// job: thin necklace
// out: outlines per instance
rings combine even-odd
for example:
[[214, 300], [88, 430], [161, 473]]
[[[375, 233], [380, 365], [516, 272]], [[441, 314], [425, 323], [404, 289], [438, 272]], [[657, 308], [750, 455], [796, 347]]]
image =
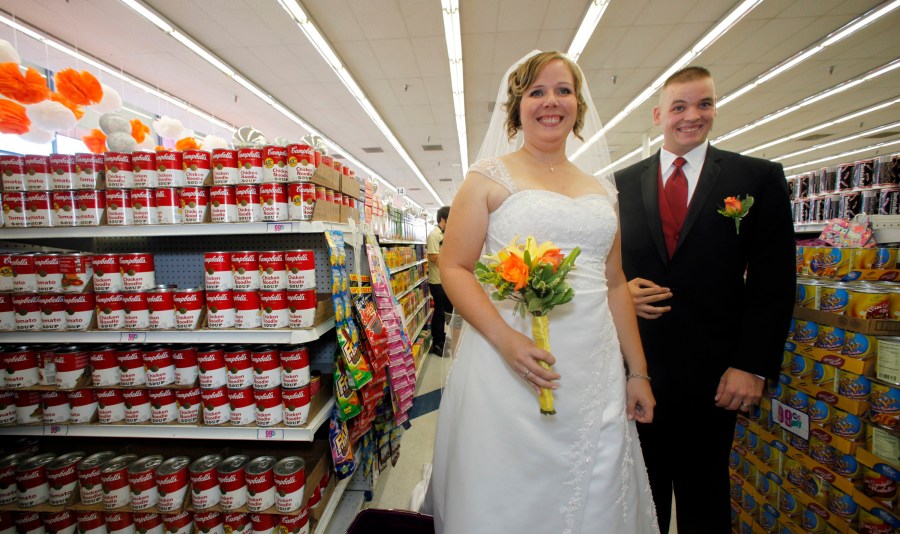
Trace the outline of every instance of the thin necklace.
[[555, 165], [560, 165], [568, 160], [564, 160], [556, 163], [545, 163], [538, 158], [523, 144], [522, 148], [525, 152], [529, 154], [533, 159], [539, 163], [548, 165], [549, 172], [554, 174], [555, 170]]

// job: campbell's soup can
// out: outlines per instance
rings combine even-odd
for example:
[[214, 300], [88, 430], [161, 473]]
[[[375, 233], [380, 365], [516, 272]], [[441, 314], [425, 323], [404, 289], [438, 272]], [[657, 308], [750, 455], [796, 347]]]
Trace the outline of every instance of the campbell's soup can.
[[264, 267], [260, 264], [258, 252], [253, 251], [231, 252], [231, 265], [233, 289], [240, 290], [253, 290], [260, 289], [261, 283], [261, 273]]
[[168, 534], [191, 534], [193, 531], [193, 513], [188, 511], [183, 511], [173, 514], [162, 514], [163, 530]]
[[240, 148], [237, 150], [238, 168], [238, 184], [261, 184], [263, 180], [263, 171], [262, 148]]
[[254, 389], [253, 393], [255, 405], [255, 416], [257, 425], [263, 427], [276, 425], [283, 421], [282, 402], [281, 387], [275, 387], [270, 389]]
[[70, 423], [75, 424], [82, 424], [92, 422], [97, 411], [98, 403], [93, 389], [80, 389], [69, 392], [68, 397], [70, 413]]
[[288, 534], [309, 534], [309, 515], [307, 510], [303, 508], [303, 511], [299, 514], [281, 516], [280, 521], [280, 526], [282, 530]]
[[175, 289], [159, 288], [153, 290], [147, 291], [147, 300], [149, 308], [149, 329], [154, 330], [166, 330], [175, 328], [175, 305], [174, 301]]
[[12, 532], [17, 532], [23, 534], [44, 534], [47, 532], [40, 513], [36, 512], [20, 512], [11, 517], [15, 526], [8, 530]]
[[100, 330], [114, 330], [123, 329], [125, 324], [124, 301], [122, 292], [114, 292], [112, 293], [95, 293], [95, 300], [97, 327]]
[[146, 384], [146, 371], [144, 366], [143, 351], [142, 345], [123, 346], [117, 349], [117, 359], [119, 367], [119, 377], [120, 385], [127, 387], [141, 386]]
[[66, 330], [65, 304], [63, 294], [56, 293], [52, 294], [46, 293], [42, 293], [38, 295], [39, 305], [41, 312], [41, 329], [46, 331], [51, 330], [58, 331], [62, 331]]
[[221, 495], [217, 477], [217, 466], [223, 460], [222, 456], [213, 454], [215, 455], [207, 455], [193, 461], [190, 465], [189, 469], [192, 491], [191, 495], [193, 508], [200, 510], [205, 509], [219, 504]]
[[47, 191], [28, 191], [26, 194], [26, 218], [28, 227], [50, 227], [57, 226], [56, 215], [56, 210], [53, 209], [51, 192]]
[[96, 189], [85, 189], [77, 191], [76, 200], [77, 213], [76, 218], [78, 226], [97, 226], [105, 222], [106, 202], [106, 194], [104, 190]]
[[11, 292], [14, 288], [13, 280], [14, 274], [14, 270], [11, 262], [13, 254], [7, 253], [0, 253], [0, 292]]
[[129, 390], [123, 390], [122, 394], [124, 403], [125, 413], [125, 422], [131, 424], [143, 423], [150, 420], [150, 404], [148, 390], [144, 389], [133, 389]]
[[144, 291], [153, 289], [156, 284], [153, 254], [147, 253], [126, 253], [119, 256], [120, 267], [122, 275], [124, 290], [129, 291]]
[[163, 512], [172, 512], [182, 508], [188, 490], [190, 458], [184, 456], [176, 456], [161, 463], [155, 470], [155, 479], [159, 498], [157, 505], [158, 509]]
[[119, 254], [111, 253], [93, 255], [93, 276], [92, 278], [94, 290], [98, 292], [118, 292], [124, 290], [122, 275], [119, 262]]
[[53, 253], [38, 253], [33, 256], [36, 286], [37, 291], [41, 293], [58, 293], [62, 291], [62, 275], [60, 271], [60, 255]]
[[[9, 331], [14, 330], [15, 324], [15, 315], [12, 300], [12, 295], [8, 293], [0, 293], [0, 331]], [[0, 377], [0, 386], [4, 385], [4, 380]]]
[[51, 173], [51, 189], [56, 190], [64, 190], [75, 189], [77, 185], [76, 174], [77, 174], [75, 160], [75, 156], [70, 154], [51, 154], [49, 157], [49, 162]]
[[101, 348], [103, 347], [90, 350], [88, 355], [91, 369], [91, 382], [93, 386], [113, 386], [119, 384], [119, 368], [117, 358], [117, 350], [111, 347]]
[[206, 290], [205, 296], [207, 311], [206, 319], [207, 327], [211, 329], [218, 329], [233, 328], [235, 325], [235, 309], [232, 290], [218, 290], [214, 291]]
[[21, 228], [28, 227], [28, 220], [27, 193], [23, 191], [8, 191], [3, 193], [2, 200], [2, 211], [5, 217], [5, 226], [12, 228]]
[[36, 391], [15, 391], [16, 417], [17, 424], [25, 424], [38, 423], [42, 422], [41, 397], [40, 392]]
[[203, 407], [203, 425], [217, 425], [230, 422], [231, 411], [226, 387], [221, 386], [216, 388], [206, 389], [201, 389], [201, 395]]
[[262, 512], [275, 505], [275, 497], [276, 493], [274, 467], [278, 461], [274, 456], [260, 456], [250, 461], [245, 468], [245, 476], [248, 489], [248, 498], [247, 507], [252, 512]]
[[30, 191], [48, 191], [50, 188], [50, 167], [49, 156], [43, 155], [24, 155], [23, 168], [25, 176], [25, 188]]
[[52, 204], [52, 208], [55, 212], [56, 226], [65, 227], [78, 226], [77, 211], [77, 203], [76, 201], [78, 190], [60, 190], [51, 192]]
[[67, 504], [74, 493], [78, 482], [77, 465], [85, 456], [84, 452], [78, 451], [64, 454], [56, 458], [46, 466], [46, 474], [49, 485], [48, 502], [51, 505], [62, 505]]
[[197, 149], [188, 149], [183, 152], [182, 157], [184, 176], [184, 184], [187, 186], [199, 186], [208, 185], [206, 180], [211, 178], [211, 154], [209, 151]]
[[168, 188], [183, 187], [185, 184], [185, 173], [183, 165], [183, 156], [182, 152], [174, 150], [160, 150], [156, 152], [157, 187]]
[[253, 290], [235, 290], [232, 294], [235, 310], [235, 328], [243, 329], [260, 328], [262, 315], [259, 291]]
[[97, 411], [99, 423], [108, 424], [117, 423], [123, 421], [125, 417], [125, 407], [121, 389], [96, 389], [95, 393], [97, 401]]
[[204, 255], [205, 281], [204, 286], [207, 291], [219, 291], [233, 289], [234, 284], [233, 277], [231, 252], [206, 252]]
[[311, 180], [315, 170], [315, 152], [311, 146], [303, 144], [291, 144], [286, 147], [287, 151], [287, 178], [289, 182], [307, 182]]
[[237, 203], [234, 185], [214, 185], [209, 188], [209, 200], [210, 222], [215, 223], [230, 223], [238, 221], [237, 214]]
[[285, 261], [285, 253], [282, 251], [261, 251], [257, 253], [260, 276], [259, 289], [264, 290], [277, 290], [286, 289], [287, 285], [287, 273]]
[[147, 299], [147, 293], [143, 291], [137, 291], [135, 292], [122, 292], [124, 310], [124, 328], [144, 330], [149, 328], [150, 319], [149, 306]]
[[176, 330], [194, 330], [199, 327], [204, 305], [204, 291], [199, 288], [188, 288], [184, 289], [176, 289], [174, 297]]
[[34, 456], [17, 464], [15, 477], [18, 494], [17, 505], [22, 508], [26, 508], [47, 502], [49, 498], [49, 486], [46, 471], [46, 466], [56, 458], [54, 454], [47, 453]]
[[172, 357], [175, 367], [175, 385], [184, 386], [192, 386], [196, 383], [198, 375], [197, 356], [197, 351], [196, 347], [184, 345], [177, 345], [172, 347]]
[[6, 376], [5, 381], [5, 387], [10, 388], [24, 388], [33, 386], [38, 384], [40, 379], [40, 374], [39, 370], [40, 364], [36, 351], [29, 346], [21, 346], [23, 347], [11, 348], [1, 354]]
[[197, 512], [194, 517], [194, 521], [196, 530], [205, 534], [225, 534], [224, 526], [224, 514], [217, 512]]
[[111, 458], [101, 466], [100, 473], [101, 484], [103, 489], [103, 502], [104, 508], [108, 510], [118, 508], [129, 505], [131, 501], [130, 489], [128, 482], [128, 467], [139, 458], [134, 454], [127, 454]]
[[201, 223], [206, 222], [209, 199], [207, 187], [195, 186], [189, 186], [181, 189], [180, 194], [180, 201], [182, 213], [182, 221], [186, 224]]
[[299, 509], [302, 504], [305, 484], [305, 477], [304, 462], [302, 458], [294, 456], [290, 456], [279, 461], [274, 467], [274, 476], [276, 488], [276, 509], [281, 513], [290, 513]]
[[180, 188], [174, 187], [158, 187], [154, 192], [156, 201], [157, 213], [157, 217], [156, 224], [181, 224], [183, 221], [183, 213], [180, 196]]
[[134, 177], [131, 157], [131, 153], [108, 152], [105, 154], [106, 184], [106, 188], [119, 189], [134, 187]]
[[261, 211], [261, 221], [282, 221], [288, 219], [288, 204], [287, 189], [285, 184], [277, 183], [267, 183], [259, 186], [259, 192]]
[[178, 406], [175, 391], [170, 389], [149, 389], [150, 411], [150, 422], [154, 424], [168, 424], [176, 421], [178, 414]]
[[298, 182], [288, 184], [288, 197], [289, 201], [288, 210], [288, 219], [299, 221], [310, 221], [313, 217], [315, 202], [315, 185], [311, 182]]
[[286, 292], [286, 299], [289, 312], [288, 321], [289, 328], [308, 328], [313, 326], [315, 317], [317, 301], [316, 293], [314, 289], [294, 291], [290, 290]]
[[239, 183], [238, 178], [238, 159], [237, 150], [224, 148], [213, 149], [211, 157], [213, 185], [233, 185]]
[[58, 512], [45, 512], [43, 515], [44, 528], [48, 534], [75, 534], [78, 528], [77, 517], [76, 513], [70, 510], [66, 510]]
[[80, 510], [76, 512], [78, 527], [79, 534], [108, 534], [108, 533], [103, 512], [93, 511], [82, 511]]
[[224, 357], [227, 370], [227, 387], [230, 389], [245, 389], [253, 386], [253, 369], [251, 363], [250, 350], [242, 346], [232, 346], [224, 351]]
[[255, 347], [250, 354], [251, 363], [253, 368], [253, 385], [254, 389], [268, 389], [277, 387], [281, 385], [281, 364], [278, 350], [272, 346]]
[[142, 352], [144, 365], [146, 376], [146, 385], [149, 387], [159, 387], [174, 384], [175, 380], [175, 367], [172, 355], [172, 348], [164, 345], [156, 345], [158, 346], [145, 347]]
[[304, 290], [316, 288], [315, 265], [315, 252], [312, 250], [293, 250], [284, 252], [285, 267], [287, 276], [286, 285], [288, 290]]
[[227, 394], [230, 413], [229, 420], [230, 424], [239, 426], [251, 424], [256, 422], [253, 390], [249, 388], [241, 389], [228, 389]]
[[102, 451], [89, 456], [78, 463], [76, 468], [79, 485], [80, 500], [82, 505], [92, 505], [101, 503], [103, 498], [101, 478], [101, 466], [116, 456], [114, 452], [110, 451]]
[[104, 183], [105, 166], [103, 154], [81, 153], [76, 153], [75, 156], [76, 169], [77, 173], [76, 178], [76, 184], [78, 189], [97, 189], [103, 187]]
[[0, 458], [0, 505], [7, 505], [15, 503], [18, 495], [15, 483], [16, 471], [16, 465], [29, 459], [32, 455], [31, 453], [21, 452], [19, 453], [13, 453]]
[[131, 154], [134, 188], [153, 188], [158, 186], [158, 172], [155, 152], [137, 151]]
[[65, 347], [57, 350], [51, 358], [55, 364], [55, 384], [58, 388], [65, 389], [72, 389], [76, 387], [79, 381], [88, 371], [89, 358], [87, 352], [81, 350], [76, 347]]
[[[15, 403], [16, 392], [9, 390], [0, 390], [0, 425], [15, 424], [17, 420], [16, 406]], [[3, 489], [4, 485], [2, 482], [2, 462], [0, 462], [0, 504], [3, 504]]]
[[10, 257], [10, 263], [13, 275], [13, 290], [17, 293], [33, 293], [37, 292], [37, 271], [35, 263], [36, 254], [21, 253], [23, 254], [12, 254]]
[[12, 296], [13, 307], [15, 314], [15, 331], [33, 331], [40, 330], [42, 326], [39, 297], [36, 293], [17, 293]]
[[70, 411], [68, 397], [67, 393], [63, 391], [43, 391], [41, 395], [42, 420], [44, 424], [58, 424], [70, 421]]
[[287, 292], [283, 290], [261, 291], [259, 293], [261, 313], [261, 327], [277, 329], [282, 328], [287, 328], [289, 323], [289, 317], [287, 297]]
[[135, 188], [130, 190], [129, 194], [132, 208], [133, 224], [138, 225], [148, 225], [157, 224], [159, 216], [156, 201], [155, 189], [149, 188]]
[[220, 503], [220, 507], [224, 510], [234, 510], [246, 505], [248, 496], [244, 469], [250, 458], [245, 455], [236, 455], [225, 459], [217, 465], [217, 479], [221, 494]]
[[286, 160], [287, 158], [287, 149], [283, 146], [264, 146], [261, 153], [263, 166], [262, 171], [262, 183], [287, 183], [288, 179], [288, 173]]
[[311, 400], [309, 383], [296, 389], [284, 389], [281, 393], [283, 409], [283, 420], [286, 426], [302, 426], [307, 423], [310, 409], [310, 402]]
[[176, 389], [176, 399], [178, 403], [178, 423], [185, 424], [197, 424], [200, 419], [201, 404], [202, 398], [200, 388]]
[[135, 531], [141, 534], [164, 534], [163, 521], [161, 515], [156, 513], [140, 512], [132, 513], [133, 517]]
[[251, 522], [251, 534], [273, 534], [279, 531], [280, 523], [280, 516], [274, 514], [254, 513], [249, 514]]
[[87, 330], [93, 321], [95, 309], [94, 293], [64, 293], [63, 297], [65, 309], [65, 328], [69, 331], [80, 331]]
[[237, 222], [258, 222], [262, 221], [262, 209], [260, 203], [259, 186], [255, 184], [238, 184], [234, 189], [237, 217]]
[[249, 514], [245, 513], [230, 513], [224, 514], [225, 530], [233, 534], [250, 534], [251, 530], [251, 523]]
[[107, 225], [122, 226], [129, 226], [135, 224], [133, 207], [132, 202], [132, 191], [125, 189], [108, 189], [106, 192], [107, 208], [106, 214], [107, 218]]
[[197, 363], [199, 371], [199, 384], [202, 389], [211, 389], [221, 387], [227, 385], [226, 368], [223, 349], [218, 347], [210, 347], [197, 350]]
[[131, 506], [132, 510], [145, 510], [157, 505], [159, 498], [158, 487], [156, 481], [156, 470], [163, 461], [163, 457], [159, 455], [152, 455], [136, 460], [128, 466], [127, 473], [128, 480], [131, 490]]
[[284, 388], [289, 389], [299, 388], [309, 384], [310, 379], [309, 356], [309, 350], [304, 346], [293, 346], [284, 348], [279, 351], [279, 355], [281, 366], [281, 384]]
[[92, 255], [81, 253], [66, 253], [60, 255], [60, 271], [62, 275], [62, 284], [63, 292], [68, 293], [77, 293], [85, 291], [91, 284], [93, 273]]

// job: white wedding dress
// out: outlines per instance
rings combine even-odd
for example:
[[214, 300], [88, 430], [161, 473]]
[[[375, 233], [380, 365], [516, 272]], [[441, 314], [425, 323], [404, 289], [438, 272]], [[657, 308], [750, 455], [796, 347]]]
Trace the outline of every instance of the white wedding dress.
[[[561, 376], [555, 395], [556, 416], [540, 416], [537, 397], [528, 383], [506, 363], [476, 329], [463, 325], [456, 356], [441, 402], [437, 426], [429, 502], [438, 534], [491, 534], [658, 533], [655, 510], [634, 422], [627, 421], [624, 364], [607, 300], [605, 262], [617, 229], [614, 186], [605, 179], [601, 182], [611, 196], [592, 194], [574, 198], [543, 190], [517, 190], [507, 168], [498, 160], [481, 160], [471, 168], [506, 187], [512, 194], [490, 215], [485, 253], [494, 254], [518, 235], [555, 243], [566, 255], [577, 245], [582, 251], [568, 280], [575, 291], [574, 300], [551, 311], [549, 325], [551, 351], [558, 360], [554, 368]], [[508, 323], [531, 338], [531, 319], [513, 315], [512, 301], [494, 303]]]

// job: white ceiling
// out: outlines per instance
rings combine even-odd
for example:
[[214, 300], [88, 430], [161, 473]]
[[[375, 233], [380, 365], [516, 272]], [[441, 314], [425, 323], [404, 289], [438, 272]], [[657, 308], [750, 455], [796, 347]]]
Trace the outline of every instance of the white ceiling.
[[[440, 0], [300, 0], [304, 7], [432, 187], [449, 204], [462, 179]], [[143, 2], [391, 183], [406, 188], [415, 202], [433, 211], [440, 205], [426, 190], [276, 0], [147, 0]], [[270, 138], [281, 136], [296, 140], [308, 133], [116, 0], [0, 0], [0, 9], [20, 21], [236, 126], [253, 125]], [[603, 120], [610, 120], [737, 5], [732, 0], [613, 0], [579, 60]], [[500, 77], [510, 64], [532, 49], [567, 49], [590, 2], [586, 0], [460, 0], [469, 158], [478, 153]], [[765, 0], [692, 62], [711, 69], [722, 98], [881, 3], [874, 0]], [[721, 135], [900, 58], [900, 9], [721, 108], [713, 135]], [[900, 69], [896, 70], [721, 143], [722, 148], [741, 151], [900, 95]], [[828, 135], [815, 141], [790, 141], [752, 155], [771, 158], [900, 120], [900, 103], [816, 133]], [[651, 122], [654, 96], [607, 133], [613, 161], [640, 146], [643, 139], [660, 134]], [[127, 101], [152, 112], [181, 118], [187, 127], [206, 133], [226, 134], [166, 103], [101, 74]], [[0, 37], [14, 43], [25, 61], [57, 70], [68, 67], [88, 68], [0, 24]], [[783, 160], [786, 167], [827, 155], [900, 139], [900, 127], [883, 137], [850, 141], [819, 152]], [[900, 151], [900, 144], [851, 156], [851, 160]], [[833, 160], [788, 172], [793, 173], [843, 162]], [[441, 145], [442, 151], [426, 151], [422, 145]], [[365, 148], [381, 147], [383, 153], [366, 153]]]

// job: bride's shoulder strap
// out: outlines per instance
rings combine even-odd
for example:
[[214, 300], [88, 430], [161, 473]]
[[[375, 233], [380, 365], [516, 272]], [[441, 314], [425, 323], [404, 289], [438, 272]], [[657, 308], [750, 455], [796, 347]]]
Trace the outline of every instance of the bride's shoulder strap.
[[489, 159], [482, 159], [475, 162], [469, 169], [470, 172], [476, 172], [483, 175], [507, 189], [511, 194], [517, 191], [516, 186], [506, 166], [498, 158], [491, 158]]

